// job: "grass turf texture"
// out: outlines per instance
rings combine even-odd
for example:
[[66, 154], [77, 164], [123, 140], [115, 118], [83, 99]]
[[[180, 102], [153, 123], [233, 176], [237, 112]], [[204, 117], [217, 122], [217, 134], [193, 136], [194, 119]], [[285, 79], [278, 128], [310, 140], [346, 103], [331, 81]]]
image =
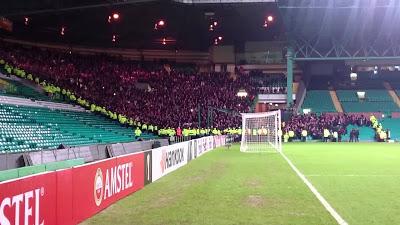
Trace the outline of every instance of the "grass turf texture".
[[[314, 196], [290, 168], [279, 154], [263, 153], [252, 154], [240, 153], [238, 144], [229, 149], [223, 148], [213, 151], [191, 162], [187, 165], [149, 185], [140, 191], [124, 199], [82, 224], [135, 224], [146, 225], [211, 224], [222, 225], [241, 224], [245, 225], [268, 224], [305, 224], [310, 225], [337, 224]], [[284, 145], [284, 151], [300, 171], [304, 173], [317, 189], [349, 224], [381, 224], [400, 224], [400, 215], [396, 213], [400, 208], [400, 146], [396, 144], [358, 143], [292, 143]]]
[[400, 224], [400, 183], [400, 144], [374, 143], [322, 143], [320, 144], [290, 144], [285, 146], [284, 150], [286, 154], [296, 166], [311, 182], [344, 219], [351, 225], [389, 225]]
[[231, 149], [221, 148], [208, 153], [174, 172], [147, 186], [140, 191], [122, 200], [83, 224], [119, 224], [160, 225], [196, 224], [200, 225], [213, 224], [222, 225], [241, 224], [245, 225], [252, 224], [302, 224], [306, 225], [335, 224], [333, 220], [303, 183], [295, 174], [280, 155], [276, 153], [271, 154], [253, 154], [239, 153], [239, 145], [234, 145]]

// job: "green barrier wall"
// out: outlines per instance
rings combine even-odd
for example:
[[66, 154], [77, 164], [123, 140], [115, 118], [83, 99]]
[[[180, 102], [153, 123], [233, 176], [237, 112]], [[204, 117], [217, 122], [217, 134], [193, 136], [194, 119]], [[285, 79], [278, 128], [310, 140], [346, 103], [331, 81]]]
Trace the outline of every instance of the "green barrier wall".
[[45, 169], [45, 165], [36, 165], [38, 166], [33, 166], [18, 168], [18, 176], [21, 177], [30, 175], [38, 173], [41, 173], [46, 171]]
[[64, 161], [56, 162], [45, 164], [46, 170], [47, 171], [53, 171], [57, 170], [62, 169], [73, 167], [75, 166], [84, 164], [84, 159], [82, 158], [78, 158], [80, 159], [68, 160]]
[[41, 165], [24, 167], [20, 168], [7, 170], [3, 171], [0, 171], [0, 182], [21, 177], [28, 176], [34, 174], [41, 173], [47, 171], [52, 171], [69, 168], [80, 165], [84, 164], [84, 159], [82, 158], [78, 158], [80, 159], [66, 160], [67, 161], [54, 162], [46, 164]]
[[18, 169], [9, 169], [11, 170], [0, 171], [0, 181], [4, 181], [6, 180], [18, 178]]

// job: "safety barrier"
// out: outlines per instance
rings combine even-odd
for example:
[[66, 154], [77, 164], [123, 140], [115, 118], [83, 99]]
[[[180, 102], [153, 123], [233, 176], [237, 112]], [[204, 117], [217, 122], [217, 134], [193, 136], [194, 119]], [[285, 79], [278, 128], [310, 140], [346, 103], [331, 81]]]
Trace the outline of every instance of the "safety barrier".
[[53, 171], [62, 169], [69, 168], [76, 166], [81, 165], [85, 163], [83, 158], [79, 158], [77, 159], [55, 162], [39, 165], [23, 167], [15, 169], [6, 170], [4, 171], [0, 171], [0, 181], [4, 181], [23, 177], [48, 171]]
[[[30, 166], [43, 164], [57, 161], [61, 161], [74, 159], [79, 158], [84, 158], [85, 162], [91, 162], [104, 159], [109, 158], [109, 154], [108, 149], [114, 150], [114, 146], [120, 146], [120, 154], [127, 154], [135, 152], [147, 150], [151, 149], [154, 143], [156, 142], [163, 146], [168, 145], [168, 139], [155, 139], [157, 140], [140, 141], [118, 144], [104, 144], [85, 146], [75, 147], [71, 147], [64, 149], [59, 149], [36, 151], [20, 153], [12, 153], [0, 154], [0, 171], [14, 169], [25, 166]], [[28, 163], [24, 160], [24, 158], [27, 159]]]
[[69, 225], [78, 223], [94, 215], [124, 197], [135, 192], [150, 183], [183, 166], [192, 160], [217, 147], [225, 145], [225, 136], [211, 136], [162, 147], [147, 151], [120, 156], [66, 169], [43, 173], [9, 181], [0, 182], [0, 218], [1, 224]]

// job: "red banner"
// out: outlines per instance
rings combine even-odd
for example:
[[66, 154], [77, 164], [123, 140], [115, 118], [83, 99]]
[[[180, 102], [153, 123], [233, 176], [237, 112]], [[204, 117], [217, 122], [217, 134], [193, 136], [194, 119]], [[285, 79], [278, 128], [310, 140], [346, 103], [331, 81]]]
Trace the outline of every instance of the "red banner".
[[122, 198], [144, 187], [144, 154], [140, 153], [136, 154], [110, 159], [78, 167], [72, 169], [73, 171], [73, 212], [74, 222], [78, 223], [92, 216], [113, 203]]
[[0, 224], [5, 225], [20, 225], [24, 224], [37, 225], [56, 224], [56, 173], [46, 173], [44, 174], [32, 176], [17, 180], [0, 183]]
[[56, 172], [57, 174], [56, 178], [57, 178], [57, 214], [57, 225], [68, 225], [73, 224], [73, 192], [72, 194], [73, 188], [72, 173], [72, 169], [64, 169], [66, 170], [61, 170]]

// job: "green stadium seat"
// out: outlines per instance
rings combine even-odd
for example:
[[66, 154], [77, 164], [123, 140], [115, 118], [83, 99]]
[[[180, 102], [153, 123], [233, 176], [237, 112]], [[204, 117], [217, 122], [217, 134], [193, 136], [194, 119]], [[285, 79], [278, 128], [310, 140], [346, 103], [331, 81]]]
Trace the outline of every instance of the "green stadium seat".
[[336, 110], [334, 106], [330, 95], [328, 90], [308, 90], [302, 106], [302, 109], [311, 109], [311, 111], [316, 113], [331, 112], [336, 112]]
[[[61, 110], [54, 110], [46, 108], [0, 104], [0, 153], [12, 153], [36, 150], [45, 149], [52, 149], [56, 148], [61, 144], [69, 146], [79, 146], [96, 144], [101, 143], [112, 143], [131, 142], [135, 141], [132, 128], [123, 127], [116, 121], [108, 119], [96, 114], [85, 112]], [[153, 139], [157, 136], [144, 134], [142, 139]]]
[[392, 112], [398, 111], [400, 110], [386, 90], [364, 90], [366, 94], [366, 98], [364, 100], [360, 100], [357, 96], [357, 91], [353, 90], [337, 90], [336, 92], [345, 112], [382, 112], [388, 114]]

